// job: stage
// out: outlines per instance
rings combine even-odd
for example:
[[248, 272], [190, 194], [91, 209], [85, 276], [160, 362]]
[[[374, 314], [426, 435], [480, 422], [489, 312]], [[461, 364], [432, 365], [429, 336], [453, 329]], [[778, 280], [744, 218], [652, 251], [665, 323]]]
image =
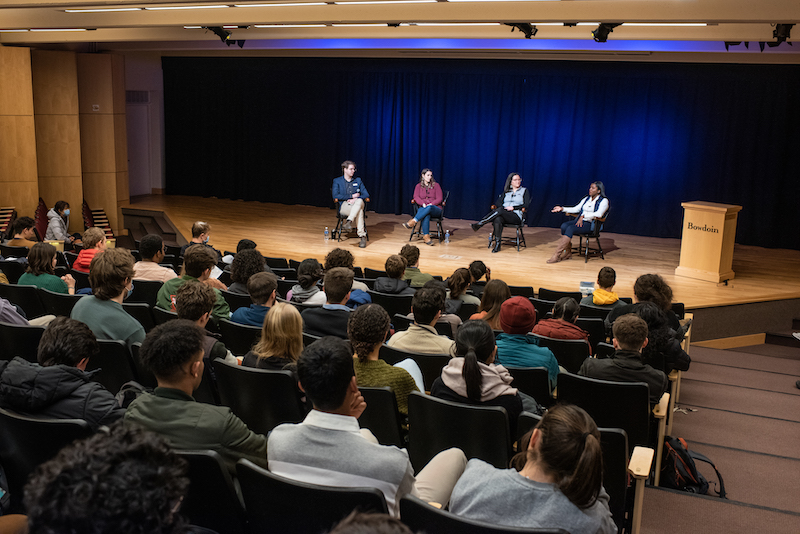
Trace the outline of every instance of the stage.
[[[445, 277], [476, 259], [484, 261], [491, 269], [493, 276], [512, 284], [576, 292], [581, 281], [595, 281], [600, 268], [607, 265], [617, 272], [616, 290], [622, 297], [633, 297], [633, 282], [641, 274], [658, 273], [673, 287], [675, 301], [684, 303], [695, 315], [694, 340], [737, 336], [791, 328], [791, 318], [800, 318], [800, 251], [736, 245], [733, 258], [734, 279], [723, 285], [676, 276], [680, 255], [680, 239], [653, 238], [607, 232], [600, 234], [606, 260], [591, 257], [588, 262], [576, 256], [567, 261], [547, 265], [559, 235], [558, 228], [526, 227], [524, 231], [527, 247], [520, 250], [505, 245], [498, 254], [487, 248], [490, 224], [475, 233], [470, 227], [471, 221], [445, 218], [443, 227], [451, 232], [450, 243], [429, 247], [416, 238], [411, 242], [421, 248], [421, 271]], [[332, 231], [336, 223], [335, 211], [328, 208], [170, 195], [135, 196], [126, 207], [163, 211], [188, 241], [192, 222], [202, 220], [212, 224], [210, 244], [221, 251], [234, 251], [239, 240], [245, 238], [255, 241], [261, 254], [301, 260], [310, 256], [322, 261], [329, 250], [339, 247], [352, 251], [357, 266], [383, 270], [385, 259], [408, 243], [410, 232], [399, 224], [411, 216], [368, 212], [367, 227], [370, 239], [366, 249], [358, 248], [358, 237], [325, 243], [322, 235], [326, 225]], [[712, 323], [704, 312], [712, 312], [716, 318]]]

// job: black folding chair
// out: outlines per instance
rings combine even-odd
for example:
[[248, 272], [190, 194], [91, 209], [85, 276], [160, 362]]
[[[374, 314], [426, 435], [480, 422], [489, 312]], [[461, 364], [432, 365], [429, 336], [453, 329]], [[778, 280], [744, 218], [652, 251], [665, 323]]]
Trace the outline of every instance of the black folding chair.
[[260, 327], [245, 325], [233, 322], [227, 319], [221, 319], [218, 324], [219, 330], [223, 342], [232, 353], [237, 356], [243, 356], [260, 340], [262, 331]]
[[401, 448], [406, 447], [401, 422], [402, 416], [398, 411], [396, 397], [393, 391], [388, 387], [359, 387], [367, 406], [367, 407], [358, 419], [360, 427], [369, 429], [382, 445], [394, 445]]

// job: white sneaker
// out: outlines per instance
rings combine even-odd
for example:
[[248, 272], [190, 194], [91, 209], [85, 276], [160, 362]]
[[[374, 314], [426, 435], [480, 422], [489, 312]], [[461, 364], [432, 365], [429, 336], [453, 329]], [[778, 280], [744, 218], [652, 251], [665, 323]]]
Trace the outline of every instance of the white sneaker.
[[793, 337], [799, 340], [800, 340], [800, 332], [795, 332], [791, 335], [793, 335]]

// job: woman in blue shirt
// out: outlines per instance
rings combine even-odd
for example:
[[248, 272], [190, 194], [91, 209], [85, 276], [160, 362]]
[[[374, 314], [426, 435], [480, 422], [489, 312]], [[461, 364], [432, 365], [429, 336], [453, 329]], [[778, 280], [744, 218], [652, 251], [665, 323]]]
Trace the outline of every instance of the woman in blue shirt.
[[508, 175], [503, 192], [497, 199], [490, 212], [477, 223], [472, 223], [472, 229], [476, 231], [489, 222], [493, 223], [494, 231], [493, 236], [494, 244], [493, 253], [499, 252], [501, 247], [501, 238], [504, 224], [521, 224], [524, 213], [527, 209], [530, 202], [530, 194], [527, 188], [521, 186], [522, 180], [518, 173], [513, 172]]

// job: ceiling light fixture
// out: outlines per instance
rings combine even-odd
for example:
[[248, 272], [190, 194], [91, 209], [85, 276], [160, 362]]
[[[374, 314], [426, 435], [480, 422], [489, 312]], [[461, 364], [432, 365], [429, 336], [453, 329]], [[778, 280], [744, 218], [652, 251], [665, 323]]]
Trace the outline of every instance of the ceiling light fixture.
[[534, 36], [538, 33], [538, 29], [534, 26], [529, 23], [520, 22], [516, 23], [503, 23], [506, 25], [512, 27], [512, 32], [516, 29], [523, 33], [525, 38], [529, 39]]
[[228, 8], [228, 5], [195, 5], [193, 6], [173, 6], [145, 7], [144, 9], [149, 11], [154, 10], [180, 10], [203, 9], [211, 9]]
[[592, 33], [593, 38], [597, 42], [607, 42], [608, 35], [613, 31], [613, 29], [621, 25], [623, 23], [600, 23], [596, 29]]
[[234, 4], [233, 7], [241, 8], [258, 7], [292, 7], [315, 6], [323, 6], [328, 4], [324, 2], [307, 2], [305, 3], [284, 3], [262, 4]]
[[86, 9], [65, 9], [64, 11], [67, 13], [82, 13], [105, 12], [120, 12], [139, 11], [144, 10], [144, 8], [134, 7], [128, 8], [108, 8]]

